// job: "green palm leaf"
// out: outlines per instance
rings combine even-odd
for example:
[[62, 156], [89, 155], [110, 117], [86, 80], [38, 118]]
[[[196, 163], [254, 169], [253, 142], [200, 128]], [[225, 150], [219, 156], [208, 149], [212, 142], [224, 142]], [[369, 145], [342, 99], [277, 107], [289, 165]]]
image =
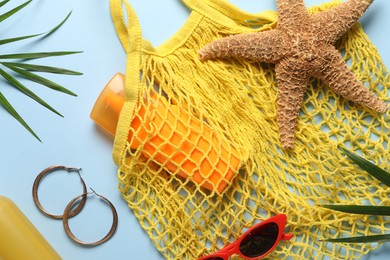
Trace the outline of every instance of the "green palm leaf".
[[[77, 96], [76, 94], [60, 85], [43, 77], [33, 73], [31, 71], [52, 73], [68, 75], [82, 75], [82, 73], [70, 70], [49, 66], [30, 64], [23, 63], [26, 60], [61, 56], [81, 53], [78, 51], [59, 51], [55, 52], [46, 52], [22, 53], [0, 54], [0, 60], [4, 60], [0, 64], [4, 66], [23, 77], [29, 80], [48, 87], [57, 91], [65, 93], [73, 96]], [[62, 117], [62, 115], [15, 78], [4, 70], [0, 68], [0, 75], [11, 85], [41, 105]], [[42, 33], [4, 39], [0, 39], [0, 45], [2, 45], [24, 40], [40, 36], [44, 38], [56, 32], [69, 18], [72, 12], [69, 12], [65, 18], [60, 23], [50, 30], [45, 33]], [[36, 138], [41, 141], [34, 132], [16, 111], [4, 96], [0, 92], [0, 105], [2, 106], [25, 128]], [[0, 14], [0, 22], [4, 21], [28, 5], [33, 0], [29, 0], [5, 13]], [[0, 1], [0, 8], [11, 1], [9, 0]], [[8, 60], [20, 60], [12, 62], [6, 60]]]
[[3, 95], [0, 91], [0, 103], [15, 119], [31, 133], [35, 138], [41, 142], [41, 140], [29, 126], [22, 118], [17, 112]]
[[[0, 22], [4, 21], [5, 20], [22, 9], [29, 4], [32, 0], [30, 0], [26, 2], [7, 12], [1, 15], [0, 16]], [[7, 3], [9, 1], [4, 1], [0, 3], [0, 7]]]
[[49, 66], [38, 65], [32, 64], [23, 63], [15, 62], [1, 62], [2, 65], [9, 66], [17, 67], [30, 71], [43, 72], [59, 74], [70, 75], [82, 75], [82, 73], [75, 71]]
[[60, 28], [68, 19], [72, 13], [72, 11], [70, 11], [66, 17], [56, 26], [52, 29], [46, 33], [45, 34], [44, 38], [45, 37], [46, 37], [52, 34]]
[[332, 242], [351, 243], [363, 243], [382, 242], [386, 242], [390, 241], [390, 236], [389, 234], [386, 234], [382, 235], [364, 236], [356, 237], [342, 238], [330, 239], [322, 240], [320, 241], [328, 242]]
[[42, 85], [46, 86], [54, 90], [68, 94], [73, 96], [77, 96], [76, 94], [60, 85], [54, 82], [42, 77], [30, 72], [16, 67], [8, 64], [4, 64], [4, 65], [17, 73], [25, 78], [35, 82]]
[[31, 91], [9, 74], [4, 71], [5, 70], [0, 69], [0, 75], [4, 77], [9, 83], [20, 91], [34, 100], [43, 106], [60, 116], [63, 117], [61, 114], [44, 101]]
[[[390, 174], [381, 168], [376, 165], [344, 148], [341, 148], [346, 155], [355, 163], [362, 169], [380, 181], [387, 186], [390, 187]], [[323, 207], [330, 209], [347, 213], [358, 214], [377, 215], [386, 216], [390, 216], [390, 206], [380, 206], [358, 205], [323, 205]], [[331, 242], [352, 243], [362, 243], [381, 242], [385, 242], [390, 241], [390, 234], [386, 234], [384, 235], [365, 236], [357, 237], [341, 238], [322, 240], [323, 241]]]
[[10, 0], [5, 0], [1, 2], [0, 3], [0, 7], [1, 7], [8, 3]]
[[73, 54], [82, 53], [79, 51], [64, 51], [60, 52], [44, 52], [30, 53], [26, 53], [10, 54], [0, 55], [0, 59], [37, 59], [49, 57], [60, 56], [69, 55]]
[[[11, 38], [0, 40], [0, 45], [2, 45], [10, 43], [27, 39], [32, 38], [43, 35], [46, 37], [50, 35], [59, 29], [66, 21], [70, 16], [72, 12], [68, 12], [70, 13], [56, 26], [47, 32], [46, 33], [42, 33], [30, 35], [18, 37]], [[0, 3], [0, 8], [2, 5], [2, 3]]]
[[359, 205], [324, 205], [321, 207], [324, 207], [330, 209], [347, 213], [358, 214], [375, 215], [390, 216], [390, 207], [386, 206], [379, 206]]
[[344, 148], [341, 148], [346, 155], [355, 163], [362, 169], [364, 170], [380, 181], [384, 184], [390, 187], [390, 174], [381, 168], [376, 165], [357, 155]]
[[10, 38], [6, 39], [0, 40], [0, 45], [2, 45], [14, 42], [23, 40], [36, 37], [42, 35], [42, 33], [38, 34], [35, 34], [26, 36]]

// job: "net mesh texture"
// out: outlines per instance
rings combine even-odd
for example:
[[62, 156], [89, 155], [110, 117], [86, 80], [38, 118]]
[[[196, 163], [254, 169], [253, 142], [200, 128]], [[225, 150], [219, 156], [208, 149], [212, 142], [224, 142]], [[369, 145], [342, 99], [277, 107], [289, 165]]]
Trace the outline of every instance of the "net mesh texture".
[[[390, 159], [389, 146], [389, 111], [384, 115], [347, 101], [316, 80], [308, 88], [300, 114], [296, 135], [295, 150], [283, 151], [278, 132], [277, 115], [277, 88], [273, 66], [236, 59], [201, 62], [197, 51], [213, 40], [233, 34], [273, 29], [277, 22], [268, 17], [277, 17], [268, 13], [267, 19], [240, 20], [240, 14], [226, 18], [229, 23], [218, 20], [213, 12], [226, 13], [227, 8], [219, 8], [212, 0], [205, 9], [189, 5], [193, 10], [185, 26], [167, 43], [155, 49], [143, 39], [139, 57], [139, 70], [133, 70], [138, 74], [126, 76], [138, 81], [137, 92], [127, 83], [127, 90], [139, 94], [135, 97], [127, 97], [118, 126], [119, 131], [126, 134], [116, 138], [114, 158], [119, 164], [119, 188], [122, 195], [157, 248], [168, 259], [193, 259], [216, 251], [235, 240], [248, 228], [273, 215], [283, 213], [287, 215], [286, 232], [295, 234], [292, 240], [281, 243], [268, 259], [358, 259], [379, 244], [347, 244], [323, 242], [319, 239], [390, 233], [389, 219], [378, 216], [356, 215], [336, 212], [319, 206], [325, 204], [352, 204], [389, 205], [389, 189], [360, 169], [340, 153], [339, 147], [346, 147], [387, 170]], [[349, 67], [361, 81], [385, 102], [389, 102], [389, 75], [376, 49], [365, 34], [360, 25], [356, 25], [338, 41], [337, 45]], [[319, 12], [341, 2], [335, 1], [309, 9], [312, 13]], [[126, 103], [134, 103], [134, 109], [126, 111]]]

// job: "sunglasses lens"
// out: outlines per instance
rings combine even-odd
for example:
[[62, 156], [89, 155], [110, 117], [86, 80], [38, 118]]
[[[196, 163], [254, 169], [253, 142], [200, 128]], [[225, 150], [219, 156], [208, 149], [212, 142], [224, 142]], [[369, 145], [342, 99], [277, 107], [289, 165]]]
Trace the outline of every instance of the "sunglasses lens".
[[261, 226], [254, 230], [243, 239], [240, 245], [240, 250], [242, 254], [248, 257], [258, 257], [268, 252], [274, 245], [277, 239], [279, 231], [277, 223], [268, 223]]
[[225, 260], [223, 258], [219, 257], [212, 257], [203, 259], [204, 260]]

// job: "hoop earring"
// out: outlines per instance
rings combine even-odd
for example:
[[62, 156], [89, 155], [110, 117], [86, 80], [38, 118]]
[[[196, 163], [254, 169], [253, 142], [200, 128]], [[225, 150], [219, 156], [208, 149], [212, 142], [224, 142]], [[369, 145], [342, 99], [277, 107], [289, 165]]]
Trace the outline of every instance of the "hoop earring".
[[[64, 229], [67, 235], [75, 242], [82, 245], [89, 246], [96, 246], [101, 244], [109, 240], [114, 234], [117, 228], [118, 222], [118, 217], [117, 212], [115, 208], [111, 202], [106, 198], [103, 196], [98, 194], [91, 188], [92, 192], [80, 195], [76, 197], [71, 201], [69, 203], [65, 209], [63, 215], [63, 223]], [[69, 227], [68, 220], [70, 216], [71, 212], [70, 210], [75, 202], [82, 197], [87, 195], [88, 194], [94, 194], [102, 199], [110, 206], [113, 216], [113, 222], [111, 228], [107, 234], [100, 240], [95, 242], [85, 242], [80, 240], [74, 236]]]
[[87, 194], [86, 196], [87, 190], [86, 185], [80, 174], [81, 169], [75, 168], [70, 168], [63, 166], [51, 166], [42, 171], [36, 178], [33, 185], [32, 192], [33, 199], [35, 204], [42, 213], [52, 218], [57, 219], [62, 219], [64, 215], [55, 215], [48, 212], [46, 210], [41, 204], [38, 198], [38, 189], [41, 179], [50, 173], [59, 170], [64, 170], [68, 172], [77, 172], [79, 176], [83, 186], [83, 195], [81, 195], [82, 199], [78, 206], [71, 211], [69, 212], [68, 216], [69, 218], [73, 217], [79, 213], [83, 208], [86, 202], [86, 200]]

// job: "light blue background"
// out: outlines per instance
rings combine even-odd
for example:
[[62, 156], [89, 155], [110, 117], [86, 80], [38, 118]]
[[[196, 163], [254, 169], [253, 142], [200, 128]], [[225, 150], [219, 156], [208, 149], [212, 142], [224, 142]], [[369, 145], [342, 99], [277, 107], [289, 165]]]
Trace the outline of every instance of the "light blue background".
[[[84, 53], [71, 56], [45, 59], [37, 62], [59, 66], [83, 72], [84, 76], [47, 76], [79, 94], [77, 98], [58, 93], [28, 82], [28, 86], [62, 113], [66, 118], [60, 118], [11, 88], [0, 79], [0, 88], [3, 93], [42, 139], [43, 143], [37, 141], [0, 107], [0, 194], [11, 198], [21, 209], [64, 259], [163, 259], [162, 255], [157, 251], [145, 232], [141, 229], [134, 215], [121, 198], [117, 188], [116, 168], [111, 157], [112, 139], [96, 127], [89, 117], [90, 110], [102, 88], [115, 73], [125, 71], [125, 55], [115, 33], [110, 16], [108, 0], [35, 0], [18, 15], [1, 24], [0, 38], [5, 38], [43, 32], [57, 24], [72, 9], [73, 14], [65, 25], [52, 36], [43, 40], [35, 40], [1, 47], [1, 53], [40, 51], [80, 50]], [[108, 242], [95, 248], [87, 248], [76, 245], [65, 234], [61, 222], [45, 217], [36, 208], [31, 197], [31, 188], [36, 175], [45, 168], [57, 164], [83, 168], [83, 176], [88, 185], [111, 200], [116, 207], [119, 215], [119, 225], [116, 235]], [[140, 1], [130, 0], [136, 10], [140, 19], [144, 37], [156, 45], [163, 43], [179, 29], [190, 13], [179, 0], [146, 0]], [[47, 177], [42, 183], [39, 193], [46, 208], [52, 212], [61, 213], [68, 201], [81, 192], [81, 186], [76, 175], [59, 172]], [[102, 237], [111, 226], [111, 211], [96, 198], [90, 197], [84, 211], [76, 218], [70, 221], [71, 228], [79, 238], [89, 241]], [[369, 37], [378, 48], [386, 65], [390, 67], [390, 38], [389, 34], [390, 22], [390, 1], [377, 0], [361, 20]], [[274, 0], [231, 0], [231, 2], [250, 12], [257, 12], [276, 8]], [[386, 244], [363, 258], [373, 260], [388, 259], [390, 255], [390, 246]], [[323, 3], [322, 0], [305, 0], [307, 6]], [[14, 0], [3, 9], [13, 7], [24, 1]]]

